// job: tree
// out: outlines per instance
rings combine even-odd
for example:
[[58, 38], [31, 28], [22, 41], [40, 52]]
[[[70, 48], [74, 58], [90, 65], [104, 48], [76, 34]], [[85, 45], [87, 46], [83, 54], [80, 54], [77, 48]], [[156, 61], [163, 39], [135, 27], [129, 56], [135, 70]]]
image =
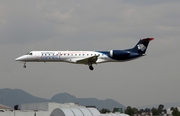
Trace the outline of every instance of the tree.
[[140, 114], [144, 112], [144, 109], [140, 109], [138, 113]]
[[166, 114], [167, 114], [167, 110], [165, 109], [162, 111]]
[[172, 113], [173, 116], [180, 116], [180, 111], [176, 108], [175, 107]]
[[138, 114], [138, 112], [139, 112], [137, 108], [133, 108], [132, 111], [133, 109], [134, 114]]
[[169, 110], [173, 111], [174, 109], [174, 107], [170, 107], [172, 108]]
[[104, 108], [99, 111], [103, 114], [110, 113], [110, 110]]
[[123, 109], [121, 108], [114, 108], [113, 111], [113, 113], [118, 112], [122, 113], [123, 111]]
[[146, 107], [145, 112], [150, 113], [151, 110], [148, 108], [147, 109]]
[[135, 113], [133, 109], [129, 106], [128, 106], [125, 111], [125, 113], [131, 116], [133, 116]]
[[162, 114], [162, 113], [164, 106], [165, 105], [160, 104], [158, 108], [159, 113]]
[[147, 107], [144, 111], [146, 112], [146, 114], [150, 115], [151, 110], [148, 108]]
[[153, 107], [151, 110], [153, 116], [158, 115], [159, 115], [159, 110]]

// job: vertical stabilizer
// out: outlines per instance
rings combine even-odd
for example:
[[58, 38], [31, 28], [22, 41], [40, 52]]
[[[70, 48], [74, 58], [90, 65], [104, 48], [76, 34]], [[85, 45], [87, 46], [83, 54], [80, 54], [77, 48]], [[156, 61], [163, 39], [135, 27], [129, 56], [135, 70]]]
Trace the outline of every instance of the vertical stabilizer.
[[154, 40], [154, 38], [143, 38], [145, 39], [141, 39], [132, 50], [134, 52], [136, 52], [140, 54], [145, 54], [146, 51], [149, 43], [151, 40]]

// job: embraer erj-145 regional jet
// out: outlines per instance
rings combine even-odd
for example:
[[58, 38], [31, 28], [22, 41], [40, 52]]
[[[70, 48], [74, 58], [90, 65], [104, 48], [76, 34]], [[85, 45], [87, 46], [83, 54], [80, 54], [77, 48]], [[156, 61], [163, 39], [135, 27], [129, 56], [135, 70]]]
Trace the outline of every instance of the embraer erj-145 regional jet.
[[22, 67], [26, 68], [26, 62], [64, 62], [78, 64], [83, 64], [88, 65], [90, 70], [93, 70], [93, 64], [96, 64], [110, 62], [122, 62], [132, 60], [138, 58], [142, 56], [145, 56], [145, 53], [147, 49], [148, 45], [151, 40], [154, 40], [154, 38], [143, 38], [145, 39], [140, 39], [140, 40], [134, 48], [122, 50], [118, 50], [100, 51], [32, 51], [26, 55], [21, 56], [15, 59], [15, 61], [20, 61], [24, 62], [24, 66]]

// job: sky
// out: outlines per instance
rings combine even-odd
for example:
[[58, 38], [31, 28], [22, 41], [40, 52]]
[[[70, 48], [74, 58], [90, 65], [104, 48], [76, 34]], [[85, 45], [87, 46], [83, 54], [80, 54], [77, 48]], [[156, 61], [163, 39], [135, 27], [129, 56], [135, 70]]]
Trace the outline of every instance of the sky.
[[[33, 0], [29, 1], [19, 0], [1, 0], [0, 3], [0, 72], [0, 88], [21, 89], [35, 96], [49, 99], [54, 95], [58, 93], [69, 93], [79, 98], [96, 98], [100, 100], [113, 99], [126, 106], [138, 107], [148, 105], [168, 103], [175, 102], [179, 102], [180, 94], [179, 90], [180, 86], [180, 64], [179, 60], [180, 54], [179, 50], [180, 48], [180, 22], [180, 0], [174, 0], [100, 0]], [[146, 56], [133, 61], [120, 63], [109, 63], [94, 65], [94, 70], [90, 71], [87, 65], [80, 65], [64, 63], [27, 63], [27, 68], [23, 69], [23, 63], [14, 62], [16, 58], [31, 51], [40, 50], [55, 50], [59, 51], [68, 50], [102, 50], [125, 49], [134, 47], [139, 39], [153, 36], [155, 39], [149, 45]]]

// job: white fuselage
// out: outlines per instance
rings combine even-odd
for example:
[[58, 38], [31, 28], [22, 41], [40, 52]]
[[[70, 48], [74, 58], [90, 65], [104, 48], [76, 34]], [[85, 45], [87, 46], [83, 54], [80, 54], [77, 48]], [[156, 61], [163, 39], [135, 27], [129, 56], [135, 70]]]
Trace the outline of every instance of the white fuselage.
[[71, 63], [84, 64], [86, 63], [78, 63], [77, 61], [87, 58], [95, 56], [98, 56], [98, 58], [96, 62], [97, 63], [112, 62], [117, 60], [114, 60], [108, 57], [107, 54], [99, 53], [101, 52], [91, 51], [33, 51], [27, 54], [28, 55], [24, 55], [22, 56], [17, 58], [16, 61], [31, 62], [66, 62]]

